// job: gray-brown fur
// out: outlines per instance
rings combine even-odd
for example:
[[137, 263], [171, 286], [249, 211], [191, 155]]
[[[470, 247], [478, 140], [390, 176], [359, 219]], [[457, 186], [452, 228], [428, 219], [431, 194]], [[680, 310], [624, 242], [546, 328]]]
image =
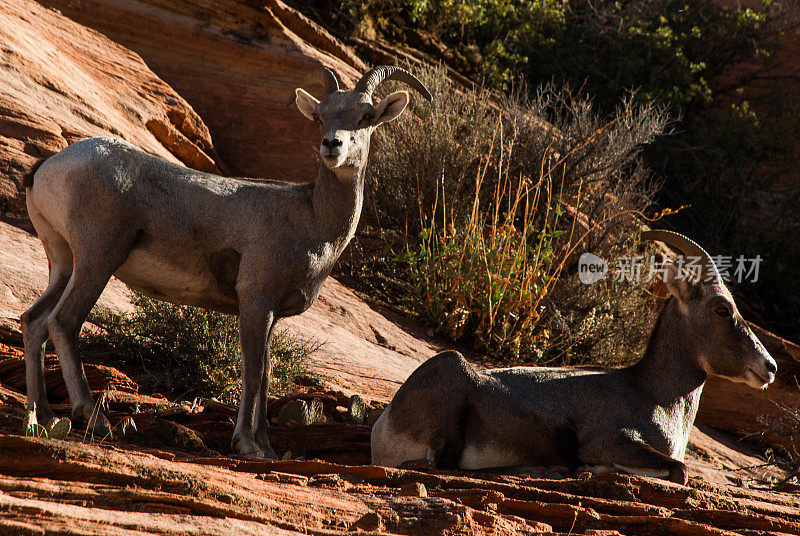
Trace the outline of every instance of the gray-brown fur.
[[35, 162], [31, 169], [30, 169], [23, 175], [22, 180], [22, 186], [27, 189], [33, 185], [35, 173], [44, 161], [46, 160], [42, 159], [36, 162]]
[[83, 139], [43, 162], [27, 191], [28, 212], [46, 251], [50, 269], [50, 284], [34, 306], [22, 315], [29, 405], [36, 403], [42, 421], [52, 418], [44, 383], [42, 348], [49, 335], [58, 352], [75, 417], [89, 421], [88, 426], [103, 434], [109, 432], [109, 422], [100, 414], [93, 414], [94, 405], [76, 346], [79, 328], [112, 275], [152, 298], [239, 315], [242, 356], [242, 396], [232, 444], [237, 453], [274, 457], [267, 438], [266, 402], [269, 377], [269, 341], [276, 319], [303, 313], [315, 300], [325, 279], [355, 231], [361, 211], [364, 179], [371, 133], [381, 123], [401, 115], [408, 101], [407, 92], [397, 92], [373, 105], [371, 94], [337, 90], [326, 94], [321, 103], [298, 87], [297, 104], [302, 114], [318, 122], [322, 139], [320, 151], [321, 162], [316, 182], [307, 185], [229, 179], [184, 168], [149, 154], [121, 140], [102, 138]]
[[[476, 373], [459, 352], [447, 351], [436, 355], [418, 367], [396, 393], [385, 414], [394, 428], [416, 438], [423, 438], [432, 448], [434, 459], [430, 460], [437, 468], [457, 469], [467, 436], [482, 442], [493, 441], [492, 423], [502, 416], [502, 431], [514, 431], [514, 447], [520, 455], [538, 465], [568, 465], [575, 456], [576, 442], [567, 426], [555, 427], [526, 408], [520, 407], [506, 395], [504, 386], [482, 372]], [[425, 417], [421, 418], [417, 408], [424, 408]], [[446, 378], [446, 386], [441, 385]]]
[[664, 280], [673, 295], [661, 311], [643, 357], [631, 367], [607, 371], [522, 367], [476, 372], [455, 352], [441, 353], [419, 367], [408, 379], [374, 427], [372, 440], [373, 464], [402, 463], [405, 447], [408, 456], [417, 457], [429, 447], [426, 456], [433, 462], [444, 466], [439, 450], [444, 446], [447, 460], [457, 459], [460, 467], [559, 465], [602, 472], [613, 470], [667, 477], [683, 484], [687, 477], [683, 458], [705, 380], [710, 373], [763, 388], [773, 381], [777, 366], [738, 313], [730, 293], [719, 279], [694, 283], [678, 277], [676, 265], [671, 265]]

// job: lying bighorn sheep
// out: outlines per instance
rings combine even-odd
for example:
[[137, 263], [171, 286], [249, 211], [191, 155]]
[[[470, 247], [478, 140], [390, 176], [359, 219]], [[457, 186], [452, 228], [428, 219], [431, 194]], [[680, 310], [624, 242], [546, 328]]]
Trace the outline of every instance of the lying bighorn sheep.
[[507, 466], [559, 465], [599, 472], [619, 471], [634, 474], [664, 477], [685, 484], [687, 476], [683, 458], [704, 383], [711, 373], [761, 389], [773, 382], [778, 366], [742, 319], [710, 256], [698, 244], [679, 234], [666, 231], [648, 231], [642, 237], [661, 241], [702, 260], [701, 281], [694, 284], [681, 277], [675, 264], [667, 265], [664, 282], [672, 296], [661, 311], [642, 359], [630, 367], [602, 372], [549, 368], [520, 367], [474, 372], [458, 352], [444, 352], [423, 363], [406, 381], [372, 429], [372, 462], [379, 465], [397, 466], [406, 461], [426, 458], [437, 466], [471, 469]]
[[314, 302], [333, 265], [354, 234], [362, 207], [363, 186], [372, 131], [380, 124], [397, 118], [405, 109], [410, 97], [404, 90], [393, 93], [373, 104], [372, 93], [382, 82], [393, 79], [404, 82], [431, 101], [431, 94], [417, 78], [399, 67], [381, 66], [369, 70], [351, 91], [340, 90], [335, 74], [324, 67], [310, 74], [303, 84], [319, 83], [326, 93], [320, 102], [301, 88], [296, 88], [296, 104], [302, 114], [319, 125], [322, 138], [319, 150], [321, 161], [316, 182], [305, 185], [235, 180], [187, 169], [144, 152], [124, 141], [108, 138], [83, 139], [43, 162], [26, 188], [28, 212], [45, 249], [49, 263], [49, 286], [36, 303], [22, 315], [29, 405], [36, 403], [40, 419], [47, 423], [53, 416], [45, 390], [42, 347], [49, 335], [56, 348], [75, 416], [100, 433], [111, 432], [104, 415], [91, 416], [94, 405], [76, 345], [79, 329], [112, 275], [151, 298], [238, 314], [242, 355], [242, 394], [232, 444], [237, 453], [275, 457], [267, 437], [266, 405], [269, 377], [268, 350], [275, 319], [302, 313]]

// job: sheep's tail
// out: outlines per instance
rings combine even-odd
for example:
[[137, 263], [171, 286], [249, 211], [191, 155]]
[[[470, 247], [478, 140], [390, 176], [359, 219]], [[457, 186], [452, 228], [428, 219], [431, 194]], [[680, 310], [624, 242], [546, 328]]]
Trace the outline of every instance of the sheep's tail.
[[34, 163], [34, 164], [28, 171], [28, 172], [23, 175], [22, 179], [22, 183], [23, 187], [27, 188], [31, 188], [33, 186], [35, 173], [41, 165], [47, 158], [43, 158]]

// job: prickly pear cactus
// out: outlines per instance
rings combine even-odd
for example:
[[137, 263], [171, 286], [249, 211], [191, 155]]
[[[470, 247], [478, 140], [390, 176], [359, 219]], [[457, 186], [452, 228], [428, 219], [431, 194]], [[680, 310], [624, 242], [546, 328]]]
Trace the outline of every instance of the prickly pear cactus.
[[379, 407], [369, 409], [366, 416], [365, 423], [370, 426], [374, 426], [374, 425], [380, 417], [384, 411], [386, 407], [381, 406]]
[[71, 421], [67, 418], [53, 418], [46, 428], [47, 432], [47, 437], [54, 439], [63, 439], [71, 432]]
[[23, 434], [27, 437], [40, 437], [56, 439], [63, 439], [71, 432], [71, 421], [67, 418], [59, 418], [55, 417], [45, 426], [39, 424], [36, 414], [36, 403], [33, 403], [31, 409], [28, 410], [23, 420]]
[[307, 403], [303, 400], [293, 400], [284, 405], [280, 410], [277, 416], [277, 423], [280, 425], [303, 425], [307, 419], [308, 407]]
[[367, 415], [367, 404], [364, 398], [356, 394], [350, 397], [348, 405], [348, 416], [353, 422], [361, 424], [364, 423]]
[[306, 424], [308, 425], [313, 424], [317, 424], [326, 422], [326, 418], [324, 414], [324, 408], [323, 404], [321, 400], [317, 398], [313, 398], [308, 404], [308, 416]]

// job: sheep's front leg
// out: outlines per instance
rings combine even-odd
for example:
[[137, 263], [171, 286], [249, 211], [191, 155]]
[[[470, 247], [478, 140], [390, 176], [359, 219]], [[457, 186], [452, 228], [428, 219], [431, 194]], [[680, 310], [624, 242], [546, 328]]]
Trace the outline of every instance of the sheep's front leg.
[[262, 382], [268, 381], [265, 377], [265, 360], [267, 337], [274, 321], [274, 309], [271, 301], [264, 295], [243, 295], [239, 292], [239, 308], [240, 312], [239, 325], [242, 360], [242, 380], [241, 397], [237, 421], [232, 440], [232, 450], [243, 455], [261, 457], [273, 454], [270, 448], [267, 453], [255, 440], [254, 421], [258, 395], [262, 388]]
[[594, 460], [581, 469], [596, 473], [619, 472], [636, 475], [663, 478], [685, 485], [688, 480], [688, 474], [685, 464], [662, 453], [645, 443], [631, 438], [624, 434], [620, 434], [620, 436], [615, 438], [608, 449], [598, 456], [593, 456], [587, 453], [588, 448], [581, 447], [580, 458], [586, 461]]

